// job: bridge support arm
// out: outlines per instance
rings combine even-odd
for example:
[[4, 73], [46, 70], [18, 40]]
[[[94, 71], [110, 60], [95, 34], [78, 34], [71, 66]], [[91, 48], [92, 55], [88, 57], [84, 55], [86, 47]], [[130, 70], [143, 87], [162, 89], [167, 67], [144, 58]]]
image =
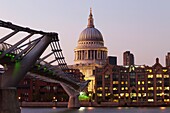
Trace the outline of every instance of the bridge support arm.
[[17, 96], [17, 89], [15, 88], [1, 88], [0, 91], [0, 113], [21, 113], [20, 107], [19, 106], [19, 102]]
[[1, 87], [16, 87], [19, 83], [20, 81], [24, 76], [36, 62], [37, 60], [45, 50], [51, 42], [52, 38], [52, 36], [45, 35], [39, 42], [39, 43], [35, 45], [35, 46], [22, 60], [17, 62], [12, 66], [10, 66], [6, 72], [0, 77], [1, 81]]

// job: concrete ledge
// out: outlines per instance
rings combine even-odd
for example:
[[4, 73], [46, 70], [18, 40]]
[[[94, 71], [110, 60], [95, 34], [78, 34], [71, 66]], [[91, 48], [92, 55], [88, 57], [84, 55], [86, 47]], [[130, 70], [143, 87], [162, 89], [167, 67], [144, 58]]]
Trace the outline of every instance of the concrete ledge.
[[20, 102], [20, 106], [23, 107], [67, 107], [68, 103], [69, 102]]
[[[68, 102], [23, 102], [19, 104], [23, 107], [63, 107], [67, 108], [68, 104]], [[102, 102], [99, 104], [96, 102], [80, 102], [80, 106], [83, 107], [119, 107], [117, 106], [122, 107], [120, 106], [124, 107], [125, 105], [124, 104], [120, 105], [118, 104], [120, 103], [110, 102]], [[132, 103], [125, 106], [129, 107], [157, 107], [166, 106], [170, 106], [170, 103], [166, 104], [156, 103], [158, 104], [149, 103], [145, 103], [141, 104], [137, 103]]]

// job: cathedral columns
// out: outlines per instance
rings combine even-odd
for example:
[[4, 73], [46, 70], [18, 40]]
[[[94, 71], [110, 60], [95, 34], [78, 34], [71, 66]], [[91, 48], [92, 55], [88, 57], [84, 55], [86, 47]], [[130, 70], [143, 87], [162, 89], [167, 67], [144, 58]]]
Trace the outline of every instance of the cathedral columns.
[[92, 50], [90, 50], [90, 59], [92, 59]]
[[77, 51], [75, 51], [75, 60], [77, 60]]
[[96, 59], [101, 60], [106, 59], [107, 55], [107, 51], [99, 50], [77, 50], [79, 51], [75, 51], [75, 60], [98, 60]]
[[96, 56], [95, 52], [96, 50], [93, 51], [93, 56], [94, 58], [93, 59], [97, 58], [94, 56]]
[[101, 59], [103, 59], [103, 51], [101, 51]]
[[83, 60], [83, 51], [81, 49], [81, 60]]
[[79, 55], [80, 52], [78, 50], [78, 61], [80, 58], [80, 53]]
[[77, 61], [78, 59], [78, 50], [77, 52]]
[[79, 50], [79, 61], [81, 59], [81, 55]]

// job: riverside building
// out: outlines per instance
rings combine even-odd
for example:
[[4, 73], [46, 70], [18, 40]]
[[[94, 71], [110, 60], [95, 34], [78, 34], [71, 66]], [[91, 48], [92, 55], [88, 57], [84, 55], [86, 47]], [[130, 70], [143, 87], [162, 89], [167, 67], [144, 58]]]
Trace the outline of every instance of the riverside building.
[[114, 102], [118, 104], [119, 105], [134, 105], [138, 106], [147, 105], [145, 106], [152, 105], [156, 105], [169, 104], [170, 100], [170, 80], [169, 75], [170, 77], [170, 71], [167, 67], [163, 67], [159, 62], [159, 60], [157, 57], [156, 62], [153, 66], [137, 65], [122, 66], [110, 64], [108, 58], [107, 62], [103, 68], [100, 68], [96, 69], [95, 90], [96, 94], [95, 95], [95, 101], [98, 102]]

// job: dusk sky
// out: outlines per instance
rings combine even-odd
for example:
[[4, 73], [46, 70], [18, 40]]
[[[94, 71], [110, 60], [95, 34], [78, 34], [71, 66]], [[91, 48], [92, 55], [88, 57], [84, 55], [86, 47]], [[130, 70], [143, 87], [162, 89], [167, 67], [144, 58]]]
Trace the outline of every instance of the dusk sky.
[[165, 65], [165, 56], [170, 50], [170, 0], [0, 0], [0, 19], [5, 21], [9, 21], [15, 24], [23, 26], [27, 26], [33, 29], [57, 32], [59, 35], [60, 43], [63, 50], [64, 55], [68, 64], [74, 64], [74, 49], [77, 45], [78, 38], [81, 31], [87, 27], [87, 20], [89, 15], [90, 7], [92, 7], [93, 14], [95, 27], [101, 32], [104, 38], [105, 45], [108, 49], [108, 56], [118, 56], [118, 64], [122, 65], [123, 52], [130, 51], [134, 54], [135, 58], [135, 64], [140, 65], [146, 64], [150, 66], [154, 64], [157, 57], [160, 58], [160, 61], [163, 66]]

